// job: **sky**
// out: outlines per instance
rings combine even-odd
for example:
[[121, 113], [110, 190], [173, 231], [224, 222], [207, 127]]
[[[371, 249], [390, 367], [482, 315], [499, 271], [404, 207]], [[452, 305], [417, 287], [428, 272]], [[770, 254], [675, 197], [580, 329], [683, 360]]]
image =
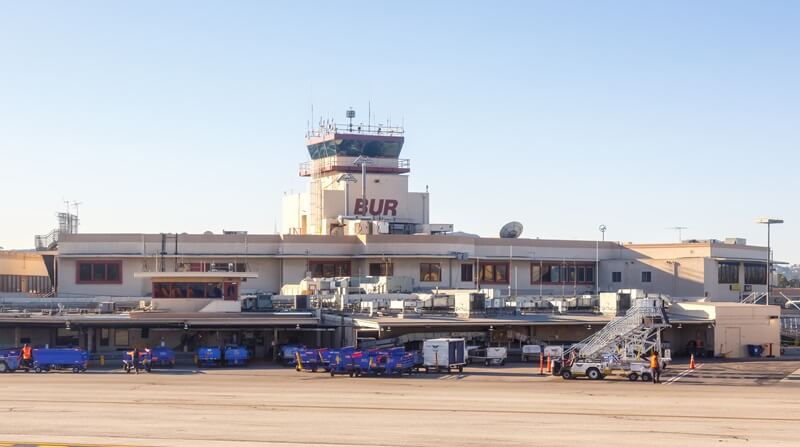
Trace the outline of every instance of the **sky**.
[[303, 138], [312, 114], [344, 120], [344, 111], [352, 106], [363, 121], [370, 106], [376, 121], [405, 125], [406, 141], [402, 157], [412, 159], [411, 189], [431, 191], [431, 221], [455, 224], [455, 229], [494, 237], [505, 221], [523, 222], [525, 237], [597, 240], [599, 224], [607, 225], [606, 239], [627, 242], [672, 242], [678, 239], [674, 226], [685, 226], [683, 238], [745, 237], [752, 244], [766, 245], [766, 228], [754, 222], [758, 216], [782, 217], [786, 222], [771, 231], [776, 260], [800, 263], [800, 214], [794, 182], [800, 156], [800, 6], [797, 2], [691, 1], [655, 2], [361, 2], [44, 1], [0, 3], [0, 247], [32, 248], [34, 234], [48, 233], [67, 200], [80, 201], [81, 232], [190, 232], [236, 230], [271, 234], [279, 224], [282, 194], [306, 190], [306, 181], [297, 174], [298, 164], [308, 159]]

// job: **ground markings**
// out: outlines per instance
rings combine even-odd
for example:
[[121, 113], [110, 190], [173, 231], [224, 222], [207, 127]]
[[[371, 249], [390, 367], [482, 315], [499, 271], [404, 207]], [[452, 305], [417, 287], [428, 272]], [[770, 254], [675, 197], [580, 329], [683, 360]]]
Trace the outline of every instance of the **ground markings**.
[[782, 383], [800, 383], [800, 369], [796, 370], [779, 381]]

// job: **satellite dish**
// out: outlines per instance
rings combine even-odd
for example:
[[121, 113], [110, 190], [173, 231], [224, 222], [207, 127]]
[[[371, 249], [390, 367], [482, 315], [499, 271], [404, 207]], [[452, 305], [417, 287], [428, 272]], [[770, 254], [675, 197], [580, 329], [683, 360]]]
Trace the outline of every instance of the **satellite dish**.
[[501, 238], [519, 238], [523, 230], [523, 225], [519, 222], [513, 221], [508, 223], [502, 227], [499, 234]]

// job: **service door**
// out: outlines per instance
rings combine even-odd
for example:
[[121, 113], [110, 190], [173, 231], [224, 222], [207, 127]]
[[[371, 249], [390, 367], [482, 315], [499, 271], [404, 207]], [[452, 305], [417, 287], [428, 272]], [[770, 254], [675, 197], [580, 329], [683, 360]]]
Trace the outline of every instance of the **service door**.
[[224, 300], [238, 300], [238, 284], [233, 282], [224, 282]]
[[725, 330], [725, 344], [723, 348], [723, 354], [733, 357], [742, 357], [741, 334], [741, 329], [737, 327], [726, 327]]

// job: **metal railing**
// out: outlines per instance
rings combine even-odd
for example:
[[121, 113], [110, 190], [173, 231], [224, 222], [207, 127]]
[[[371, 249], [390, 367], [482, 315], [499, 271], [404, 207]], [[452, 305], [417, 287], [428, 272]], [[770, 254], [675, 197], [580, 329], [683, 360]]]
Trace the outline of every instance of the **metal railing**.
[[323, 137], [327, 135], [338, 134], [355, 134], [381, 136], [402, 136], [404, 133], [404, 128], [400, 126], [388, 126], [379, 124], [371, 125], [366, 125], [362, 123], [356, 124], [347, 124], [328, 123], [320, 125], [318, 128], [307, 131], [306, 138], [315, 137]]
[[[324, 158], [300, 163], [299, 168], [299, 175], [306, 177], [322, 173], [334, 171], [353, 172], [360, 172], [360, 166], [353, 164], [357, 157], [339, 156], [332, 156]], [[369, 158], [370, 162], [366, 167], [367, 173], [382, 172], [406, 172], [410, 171], [410, 159], [380, 158]]]
[[35, 246], [36, 250], [47, 250], [49, 249], [58, 242], [59, 236], [60, 233], [58, 229], [55, 229], [50, 232], [44, 235], [35, 235]]
[[748, 295], [744, 297], [740, 300], [740, 303], [745, 304], [757, 304], [761, 301], [765, 299], [767, 295], [766, 292], [753, 292]]

